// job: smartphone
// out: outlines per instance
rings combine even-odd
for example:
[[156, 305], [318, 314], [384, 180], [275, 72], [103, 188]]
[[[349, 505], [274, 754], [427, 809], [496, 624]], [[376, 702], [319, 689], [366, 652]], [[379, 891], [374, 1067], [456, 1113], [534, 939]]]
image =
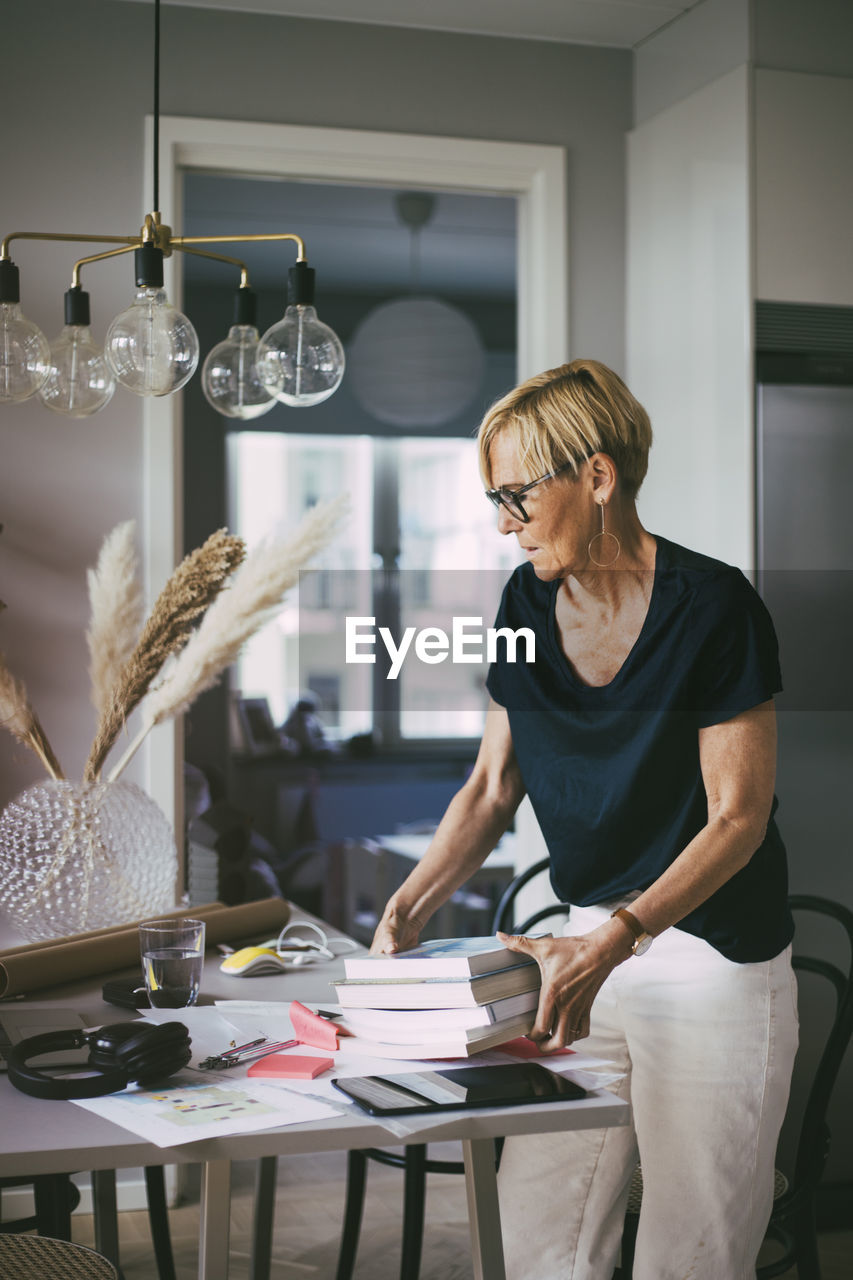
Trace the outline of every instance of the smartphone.
[[137, 977], [130, 979], [111, 979], [104, 983], [102, 990], [102, 997], [104, 1001], [124, 1009], [132, 1009], [148, 1008], [150, 1004], [143, 974], [141, 972]]
[[388, 1115], [456, 1109], [534, 1104], [582, 1099], [587, 1095], [585, 1090], [564, 1076], [537, 1063], [530, 1062], [493, 1066], [471, 1067], [378, 1076], [335, 1078], [332, 1084], [372, 1115]]

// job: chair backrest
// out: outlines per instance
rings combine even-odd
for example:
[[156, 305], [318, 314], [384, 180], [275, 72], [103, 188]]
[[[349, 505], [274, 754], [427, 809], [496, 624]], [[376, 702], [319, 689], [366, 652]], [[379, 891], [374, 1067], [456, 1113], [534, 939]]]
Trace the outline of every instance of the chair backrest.
[[65, 1280], [120, 1280], [119, 1271], [105, 1257], [84, 1246], [43, 1236], [21, 1235], [2, 1235], [0, 1239], [0, 1276], [13, 1276], [18, 1280], [45, 1280], [49, 1277]]
[[518, 934], [525, 933], [542, 920], [557, 915], [567, 915], [570, 909], [568, 904], [555, 902], [538, 910], [519, 923], [515, 923], [514, 914], [516, 899], [520, 891], [536, 876], [548, 870], [551, 861], [546, 856], [515, 876], [503, 893], [496, 907], [491, 930]]
[[795, 932], [792, 963], [797, 972], [817, 975], [828, 982], [834, 995], [834, 1010], [806, 1096], [796, 1153], [793, 1184], [789, 1195], [796, 1197], [812, 1194], [819, 1181], [828, 1157], [830, 1136], [827, 1120], [827, 1113], [841, 1064], [853, 1033], [853, 912], [841, 904], [825, 898], [811, 895], [791, 895], [789, 902], [797, 924], [806, 912], [837, 922], [846, 933], [849, 947], [848, 967], [846, 972], [836, 964], [804, 953]]

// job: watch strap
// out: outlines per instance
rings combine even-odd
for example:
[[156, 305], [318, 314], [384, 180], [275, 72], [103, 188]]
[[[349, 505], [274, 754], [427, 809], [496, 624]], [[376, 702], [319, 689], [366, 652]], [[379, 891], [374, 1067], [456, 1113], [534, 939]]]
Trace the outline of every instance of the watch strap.
[[618, 918], [624, 923], [631, 933], [634, 939], [632, 950], [636, 954], [642, 943], [650, 944], [651, 937], [638, 920], [627, 908], [619, 908], [611, 913], [611, 918]]

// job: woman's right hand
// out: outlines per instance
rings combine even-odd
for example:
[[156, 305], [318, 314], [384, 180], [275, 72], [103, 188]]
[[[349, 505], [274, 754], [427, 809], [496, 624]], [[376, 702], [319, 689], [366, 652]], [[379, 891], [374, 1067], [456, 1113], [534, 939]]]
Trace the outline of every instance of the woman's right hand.
[[415, 947], [418, 943], [422, 924], [416, 917], [408, 915], [389, 902], [377, 927], [370, 949], [371, 955], [390, 955]]

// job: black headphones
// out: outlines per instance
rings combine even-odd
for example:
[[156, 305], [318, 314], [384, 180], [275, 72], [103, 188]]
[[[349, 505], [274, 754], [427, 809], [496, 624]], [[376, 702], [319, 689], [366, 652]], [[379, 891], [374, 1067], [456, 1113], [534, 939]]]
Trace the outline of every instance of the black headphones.
[[[121, 1090], [134, 1081], [144, 1085], [152, 1084], [181, 1070], [191, 1059], [190, 1039], [186, 1026], [176, 1021], [162, 1024], [127, 1022], [108, 1025], [89, 1032], [71, 1030], [47, 1033], [24, 1039], [7, 1051], [9, 1081], [18, 1089], [36, 1098], [64, 1100], [95, 1097]], [[29, 1064], [28, 1059], [50, 1052], [81, 1048], [89, 1045], [88, 1069], [97, 1070], [97, 1075], [55, 1077]]]

